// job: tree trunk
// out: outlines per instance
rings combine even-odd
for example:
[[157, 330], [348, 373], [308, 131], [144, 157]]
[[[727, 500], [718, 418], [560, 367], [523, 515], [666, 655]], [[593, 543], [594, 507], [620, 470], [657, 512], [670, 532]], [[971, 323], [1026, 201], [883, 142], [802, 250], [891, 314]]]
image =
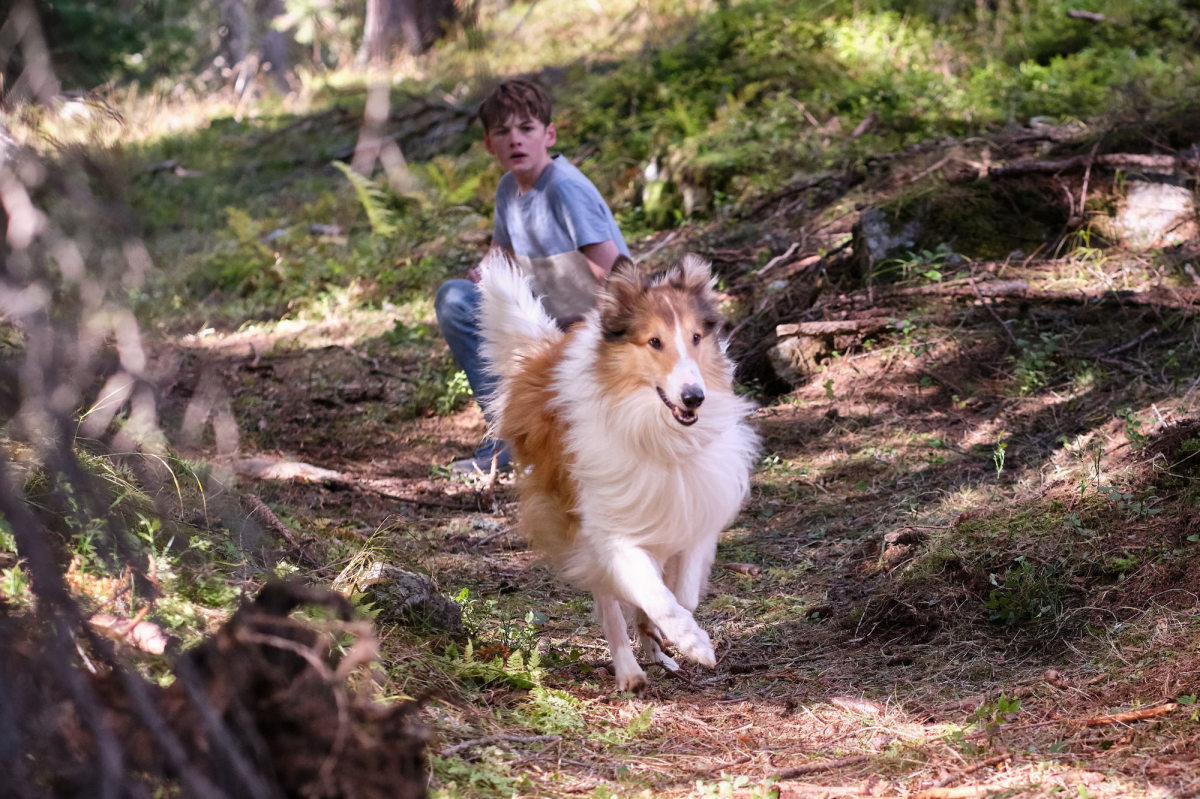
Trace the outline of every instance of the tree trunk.
[[418, 54], [424, 51], [424, 38], [421, 24], [425, 9], [423, 7], [429, 5], [429, 0], [392, 0], [392, 13], [395, 19], [397, 31], [406, 49], [413, 54]]
[[367, 0], [363, 39], [358, 52], [357, 61], [360, 66], [370, 63], [378, 63], [386, 59], [390, 44], [388, 33], [390, 0]]
[[270, 63], [270, 74], [279, 90], [285, 93], [291, 89], [286, 76], [291, 70], [291, 61], [289, 53], [289, 45], [294, 39], [293, 34], [275, 28], [273, 22], [286, 13], [285, 0], [258, 0], [256, 11], [262, 32], [261, 39], [262, 59], [264, 67]]
[[358, 52], [357, 61], [360, 65], [386, 60], [395, 46], [401, 45], [413, 54], [419, 54], [427, 50], [445, 31], [447, 24], [457, 18], [458, 14], [454, 0], [367, 0], [367, 5], [363, 39]]
[[252, 37], [252, 29], [250, 19], [244, 0], [220, 0], [220, 18], [223, 29], [223, 47], [231, 68], [243, 63], [249, 54]]

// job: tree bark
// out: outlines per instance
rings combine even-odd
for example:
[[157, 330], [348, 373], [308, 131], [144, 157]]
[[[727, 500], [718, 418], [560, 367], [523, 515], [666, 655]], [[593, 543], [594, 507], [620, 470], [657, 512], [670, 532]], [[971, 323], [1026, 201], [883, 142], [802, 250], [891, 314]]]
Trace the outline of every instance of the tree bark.
[[261, 41], [264, 68], [270, 63], [270, 74], [280, 92], [288, 92], [291, 88], [286, 78], [291, 69], [291, 61], [289, 51], [290, 42], [294, 41], [293, 34], [274, 28], [274, 21], [286, 14], [285, 0], [257, 0], [257, 15], [262, 30]]
[[357, 61], [360, 66], [370, 63], [379, 63], [386, 59], [390, 45], [388, 33], [389, 28], [390, 4], [389, 0], [367, 0], [363, 38], [358, 53]]
[[425, 52], [445, 31], [447, 24], [457, 18], [458, 12], [454, 0], [367, 0], [367, 6], [363, 38], [357, 57], [358, 64], [376, 63], [387, 59], [394, 46], [401, 45], [410, 53], [417, 54]]
[[225, 53], [231, 68], [243, 63], [249, 54], [252, 37], [252, 29], [250, 19], [244, 0], [220, 0], [220, 16], [221, 24], [225, 28], [223, 40]]

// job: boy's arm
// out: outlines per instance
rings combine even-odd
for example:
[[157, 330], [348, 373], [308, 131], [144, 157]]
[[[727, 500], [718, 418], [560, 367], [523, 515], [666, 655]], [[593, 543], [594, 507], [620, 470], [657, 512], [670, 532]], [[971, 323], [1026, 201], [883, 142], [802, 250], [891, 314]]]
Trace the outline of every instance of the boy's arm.
[[622, 255], [612, 239], [582, 246], [580, 250], [588, 261], [589, 266], [599, 283], [604, 283], [615, 262]]
[[[513, 258], [513, 248], [510, 234], [508, 230], [506, 213], [507, 205], [506, 194], [502, 180], [497, 189], [494, 207], [494, 216], [492, 246], [504, 249]], [[479, 267], [475, 266], [468, 271], [466, 276], [472, 283], [479, 283], [481, 276]]]

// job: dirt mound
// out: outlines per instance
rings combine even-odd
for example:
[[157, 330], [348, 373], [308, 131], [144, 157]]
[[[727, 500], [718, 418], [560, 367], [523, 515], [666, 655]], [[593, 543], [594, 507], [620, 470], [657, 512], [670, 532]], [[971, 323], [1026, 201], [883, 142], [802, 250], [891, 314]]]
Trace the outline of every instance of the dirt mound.
[[[15, 796], [93, 796], [99, 784], [108, 796], [145, 795], [145, 787], [178, 784], [187, 794], [238, 797], [344, 797], [348, 799], [416, 798], [425, 796], [424, 729], [417, 716], [418, 702], [383, 707], [348, 691], [344, 682], [351, 671], [375, 659], [375, 643], [368, 623], [350, 622], [351, 608], [339, 594], [275, 582], [267, 586], [253, 603], [243, 606], [213, 637], [175, 661], [175, 680], [167, 689], [146, 684], [132, 672], [98, 670], [85, 681], [80, 670], [69, 681], [61, 678], [68, 665], [47, 669], [43, 642], [27, 618], [3, 617], [0, 625], [0, 721], [0, 770], [14, 775]], [[320, 606], [340, 621], [320, 627], [288, 617], [290, 612], [303, 605]], [[329, 641], [328, 632], [355, 638], [339, 659]], [[60, 687], [74, 683], [69, 694]]]

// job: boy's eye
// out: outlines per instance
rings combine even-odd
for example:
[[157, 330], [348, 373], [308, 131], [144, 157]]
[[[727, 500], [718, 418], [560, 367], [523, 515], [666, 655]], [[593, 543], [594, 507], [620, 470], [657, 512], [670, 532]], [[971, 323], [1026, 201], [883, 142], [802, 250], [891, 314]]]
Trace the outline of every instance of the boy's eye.
[[701, 340], [701, 336], [698, 332], [693, 335], [693, 343], [696, 347], [699, 345]]
[[653, 337], [648, 340], [648, 345], [657, 350], [661, 350], [662, 346], [662, 343], [660, 339], [656, 337]]

